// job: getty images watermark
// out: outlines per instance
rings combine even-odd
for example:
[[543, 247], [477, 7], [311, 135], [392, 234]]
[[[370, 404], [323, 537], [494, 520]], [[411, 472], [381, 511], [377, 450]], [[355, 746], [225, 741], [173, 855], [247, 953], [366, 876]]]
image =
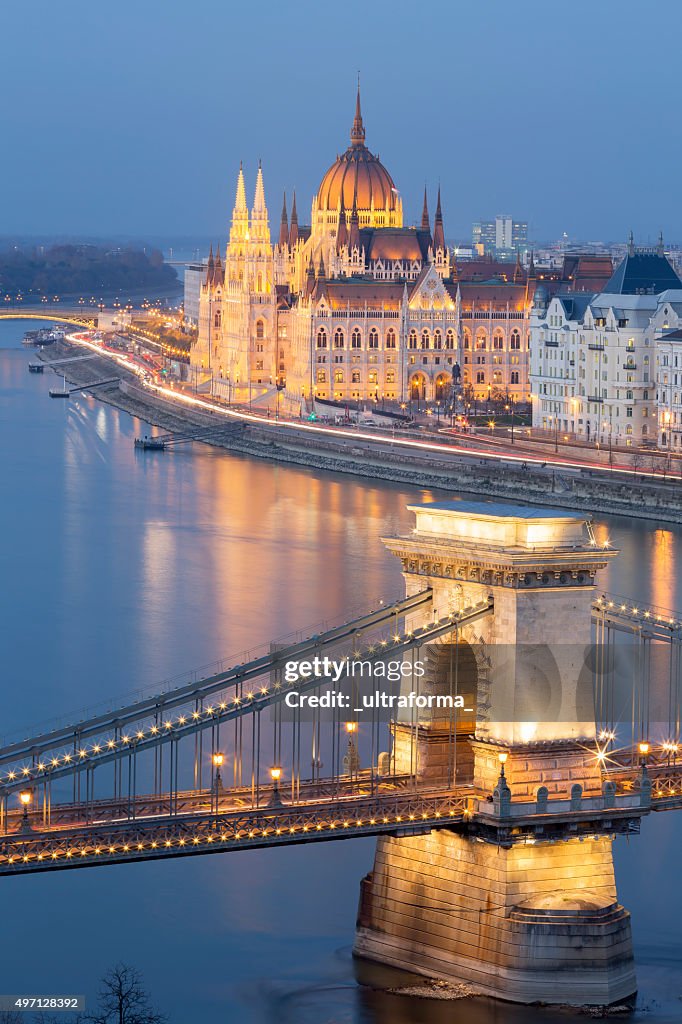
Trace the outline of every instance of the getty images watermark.
[[285, 707], [292, 713], [310, 714], [319, 712], [348, 711], [358, 714], [380, 711], [389, 712], [405, 709], [444, 709], [449, 711], [454, 709], [471, 710], [465, 707], [465, 697], [457, 694], [421, 693], [418, 687], [427, 670], [425, 662], [415, 659], [398, 660], [340, 659], [317, 656], [309, 660], [287, 662], [284, 667], [284, 680], [290, 686], [299, 683], [301, 687], [289, 689], [284, 698]]

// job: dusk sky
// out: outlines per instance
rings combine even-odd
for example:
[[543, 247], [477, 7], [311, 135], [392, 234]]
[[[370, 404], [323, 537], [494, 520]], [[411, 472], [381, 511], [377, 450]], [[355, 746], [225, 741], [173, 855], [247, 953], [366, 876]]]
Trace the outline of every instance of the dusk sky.
[[211, 236], [224, 242], [240, 158], [244, 161], [250, 202], [258, 159], [262, 158], [272, 228], [276, 231], [283, 189], [297, 189], [300, 221], [308, 222], [311, 198], [329, 164], [347, 147], [359, 69], [368, 148], [379, 154], [402, 192], [407, 222], [418, 218], [425, 180], [433, 196], [441, 181], [446, 234], [451, 239], [470, 237], [471, 221], [504, 212], [528, 219], [532, 240], [550, 240], [565, 230], [571, 238], [623, 240], [631, 227], [642, 244], [663, 230], [667, 240], [682, 240], [679, 166], [682, 156], [678, 53], [682, 15], [679, 1], [577, 0], [560, 8], [543, 0], [477, 3], [346, 0], [338, 6], [313, 2], [130, 0], [104, 5], [87, 0], [36, 0], [4, 5], [0, 43], [0, 77], [3, 99], [0, 234], [174, 236]]

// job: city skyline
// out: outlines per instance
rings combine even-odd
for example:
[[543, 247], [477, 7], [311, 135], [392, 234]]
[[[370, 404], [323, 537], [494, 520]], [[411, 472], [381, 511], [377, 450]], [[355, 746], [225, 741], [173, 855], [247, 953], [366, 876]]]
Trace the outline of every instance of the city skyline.
[[[368, 144], [391, 168], [406, 203], [405, 222], [418, 222], [424, 182], [434, 198], [440, 182], [448, 238], [467, 239], [473, 222], [507, 211], [528, 221], [533, 239], [549, 240], [567, 232], [570, 238], [624, 240], [631, 228], [642, 243], [653, 242], [662, 228], [667, 239], [682, 238], [682, 215], [677, 213], [675, 167], [682, 145], [675, 121], [672, 30], [657, 36], [657, 60], [643, 72], [637, 60], [627, 60], [639, 44], [634, 3], [620, 4], [618, 22], [607, 7], [593, 9], [581, 1], [571, 7], [570, 47], [544, 22], [542, 5], [531, 0], [488, 21], [484, 12], [432, 4], [416, 41], [408, 5], [347, 6], [337, 32], [321, 21], [310, 2], [300, 3], [294, 12], [266, 4], [254, 28], [252, 11], [209, 4], [194, 12], [152, 4], [142, 12], [126, 0], [114, 10], [93, 13], [81, 0], [56, 9], [39, 0], [28, 23], [25, 9], [7, 10], [5, 40], [30, 36], [31, 64], [25, 67], [25, 46], [7, 47], [3, 62], [6, 91], [14, 96], [4, 115], [7, 150], [18, 157], [3, 169], [6, 203], [1, 234], [225, 236], [235, 173], [242, 160], [250, 190], [261, 158], [271, 216], [294, 188], [305, 211], [326, 167], [345, 147], [359, 69]], [[668, 29], [680, 14], [670, 2], [655, 5]], [[415, 61], [424, 73], [408, 74]]]

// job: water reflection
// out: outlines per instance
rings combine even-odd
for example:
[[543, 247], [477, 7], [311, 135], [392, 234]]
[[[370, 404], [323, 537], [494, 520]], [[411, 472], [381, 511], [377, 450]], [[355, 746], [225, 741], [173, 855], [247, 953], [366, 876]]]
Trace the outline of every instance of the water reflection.
[[[256, 462], [205, 449], [135, 454], [132, 441], [146, 428], [122, 413], [79, 395], [67, 404], [49, 401], [50, 374], [28, 375], [26, 351], [0, 350], [0, 479], [2, 483], [0, 568], [5, 586], [0, 652], [4, 680], [3, 733], [109, 699], [323, 619], [335, 619], [402, 592], [400, 564], [385, 552], [378, 538], [413, 527], [405, 504], [429, 497], [428, 492]], [[557, 1015], [482, 1001], [453, 1003], [415, 1000], [356, 987], [350, 954], [360, 878], [371, 866], [374, 842], [362, 840], [291, 849], [257, 851], [2, 881], [3, 914], [12, 924], [0, 964], [0, 992], [35, 988], [38, 953], [42, 989], [96, 992], [98, 976], [120, 958], [143, 969], [148, 986], [174, 1021], [317, 1024], [322, 1021], [505, 1024], [545, 1024]], [[633, 911], [643, 1003], [666, 998], [645, 1017], [660, 1024], [679, 1020], [678, 923], [682, 914], [676, 851], [682, 841], [682, 815], [655, 815], [643, 823], [643, 836], [615, 845], [621, 900]], [[623, 552], [608, 568], [603, 589], [682, 609], [682, 591], [675, 574], [681, 530], [615, 518], [596, 528]], [[0, 324], [0, 348], [31, 326]]]

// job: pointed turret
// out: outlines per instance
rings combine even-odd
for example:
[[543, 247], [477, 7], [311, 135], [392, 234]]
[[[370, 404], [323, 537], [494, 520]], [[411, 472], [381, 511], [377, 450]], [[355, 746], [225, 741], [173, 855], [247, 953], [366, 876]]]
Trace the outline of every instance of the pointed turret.
[[297, 243], [299, 238], [298, 231], [298, 223], [296, 203], [296, 194], [294, 189], [293, 198], [292, 209], [288, 243], [290, 249], [293, 249]]
[[634, 237], [633, 232], [634, 231], [630, 230], [628, 241], [628, 255], [634, 256], [635, 252]]
[[242, 162], [240, 160], [240, 166], [237, 185], [234, 212], [235, 217], [238, 215], [248, 215], [248, 209], [246, 199], [245, 181], [244, 178]]
[[534, 261], [534, 255], [533, 250], [531, 250], [528, 269], [528, 279], [536, 279], [536, 269]]
[[261, 161], [259, 160], [252, 215], [255, 218], [262, 218], [266, 211], [264, 187]]
[[361, 113], [360, 92], [360, 82], [358, 75], [358, 80], [355, 115], [350, 136], [352, 146], [362, 146], [365, 142], [365, 131]]
[[214, 270], [214, 262], [213, 247], [211, 242], [210, 251], [207, 267], [207, 271], [205, 279], [205, 285], [209, 285], [212, 283]]
[[359, 249], [360, 247], [359, 220], [357, 206], [357, 187], [354, 192], [353, 205], [351, 214], [349, 240], [349, 248], [352, 250], [356, 248]]
[[308, 264], [306, 277], [305, 290], [305, 295], [310, 295], [315, 286], [315, 271], [312, 254], [311, 252]]
[[660, 230], [658, 242], [656, 249], [657, 255], [663, 257], [665, 254], [665, 248], [664, 243], [663, 232]]
[[224, 282], [224, 273], [220, 251], [220, 246], [218, 246], [216, 252], [213, 274], [213, 281], [214, 285], [222, 285]]
[[320, 252], [320, 258], [318, 270], [318, 277], [322, 279], [326, 278], [326, 272], [325, 265], [322, 252]]
[[430, 224], [427, 200], [427, 191], [425, 185], [424, 194], [423, 207], [421, 225], [421, 230], [430, 232]]
[[286, 192], [284, 192], [280, 226], [279, 241], [279, 246], [283, 248], [287, 247], [289, 234], [286, 198]]
[[439, 184], [438, 192], [437, 205], [434, 224], [433, 245], [435, 252], [439, 249], [445, 250], [444, 230], [441, 206], [441, 201], [440, 186]]
[[339, 214], [339, 221], [337, 235], [337, 251], [339, 251], [348, 244], [348, 229], [346, 221], [346, 215], [344, 201], [342, 192], [341, 196]]

